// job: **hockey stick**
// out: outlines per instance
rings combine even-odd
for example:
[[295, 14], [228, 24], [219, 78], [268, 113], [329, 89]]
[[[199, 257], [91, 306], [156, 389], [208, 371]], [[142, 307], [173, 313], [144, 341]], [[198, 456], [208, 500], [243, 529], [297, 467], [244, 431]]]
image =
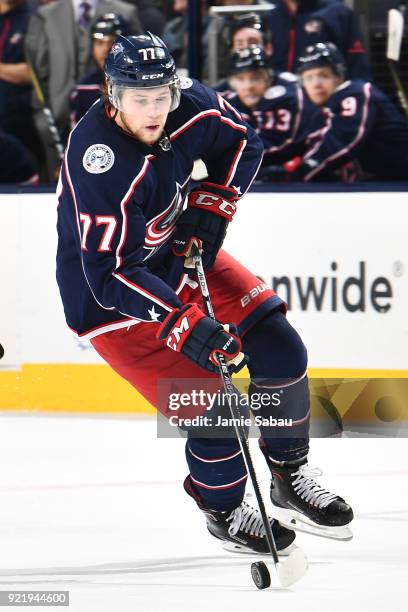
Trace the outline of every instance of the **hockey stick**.
[[64, 157], [64, 147], [51, 109], [47, 106], [43, 92], [35, 72], [31, 64], [26, 60], [30, 71], [35, 92], [39, 102], [40, 102], [42, 109], [44, 115], [48, 124], [50, 134], [51, 134], [54, 146], [60, 160], [62, 161]]
[[402, 12], [396, 9], [392, 9], [388, 11], [388, 34], [386, 55], [392, 76], [397, 89], [398, 94], [401, 105], [406, 115], [408, 116], [408, 99], [396, 68], [396, 64], [400, 58], [401, 47], [404, 25], [404, 18]]
[[[222, 353], [218, 353], [217, 357], [219, 364], [219, 369], [232, 418], [238, 440], [253, 487], [265, 531], [265, 535], [278, 579], [282, 587], [288, 587], [303, 577], [308, 567], [306, 557], [301, 549], [297, 548], [289, 554], [285, 561], [281, 562], [278, 557], [276, 546], [257, 479], [249, 448], [248, 440], [245, 429], [241, 424], [241, 415], [233, 399], [236, 395], [225, 357]], [[201, 256], [196, 244], [192, 245], [191, 253], [206, 313], [210, 318], [215, 319], [214, 312], [203, 267]], [[254, 581], [258, 588], [265, 588], [271, 584], [266, 566], [262, 561], [252, 564], [251, 570]]]

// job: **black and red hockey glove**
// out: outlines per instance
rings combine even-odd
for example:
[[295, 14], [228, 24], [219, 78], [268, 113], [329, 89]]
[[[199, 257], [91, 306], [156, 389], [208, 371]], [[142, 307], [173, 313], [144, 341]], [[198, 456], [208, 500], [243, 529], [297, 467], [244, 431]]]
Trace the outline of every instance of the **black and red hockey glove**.
[[[188, 304], [181, 308], [172, 311], [166, 318], [160, 327], [156, 336], [159, 340], [164, 340], [169, 348], [184, 355], [201, 367], [211, 372], [218, 372], [218, 363], [216, 357], [217, 353], [222, 353], [226, 359], [230, 373], [238, 372], [249, 360], [241, 351], [242, 346], [239, 337], [234, 333], [229, 332], [218, 322], [205, 315], [197, 304]], [[234, 327], [230, 325], [228, 329]]]
[[208, 182], [204, 182], [189, 193], [187, 209], [182, 214], [177, 222], [172, 249], [174, 254], [178, 256], [189, 257], [192, 244], [196, 243], [202, 251], [203, 266], [207, 270], [211, 268], [222, 245], [225, 237], [228, 224], [232, 219], [236, 211], [237, 191], [232, 188]]

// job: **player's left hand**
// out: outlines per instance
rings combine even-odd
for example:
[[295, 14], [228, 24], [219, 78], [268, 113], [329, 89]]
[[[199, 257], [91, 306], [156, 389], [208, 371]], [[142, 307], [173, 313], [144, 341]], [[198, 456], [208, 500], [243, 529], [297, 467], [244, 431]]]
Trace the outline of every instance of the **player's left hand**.
[[194, 242], [198, 245], [202, 254], [203, 265], [205, 269], [211, 268], [222, 245], [225, 237], [228, 224], [232, 219], [236, 211], [236, 203], [238, 196], [235, 189], [214, 183], [204, 182], [198, 187], [192, 190], [188, 197], [188, 206], [177, 221], [172, 250], [175, 255], [187, 258], [190, 256], [191, 247]]

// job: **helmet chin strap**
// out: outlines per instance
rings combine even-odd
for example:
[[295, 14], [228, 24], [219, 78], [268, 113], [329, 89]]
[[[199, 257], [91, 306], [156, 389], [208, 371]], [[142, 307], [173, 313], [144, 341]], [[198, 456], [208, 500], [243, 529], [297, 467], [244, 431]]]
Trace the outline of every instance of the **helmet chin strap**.
[[125, 129], [124, 131], [125, 131], [129, 134], [134, 137], [134, 135], [131, 129], [127, 123], [124, 117], [124, 113], [117, 110], [119, 109], [115, 109], [116, 111], [115, 118], [119, 113], [119, 117], [121, 122]]
[[[125, 119], [124, 120], [124, 115], [121, 111], [111, 104], [110, 105], [110, 109], [113, 109], [113, 114], [109, 113], [108, 111], [109, 119], [113, 122], [121, 129], [125, 132], [133, 136], [133, 134]], [[118, 123], [117, 118], [119, 114], [119, 116], [120, 121], [121, 125]]]
[[112, 116], [110, 116], [110, 119], [113, 121], [115, 121], [117, 116], [119, 112], [119, 111], [116, 107], [112, 107], [114, 110], [114, 112]]
[[119, 110], [113, 103], [113, 98], [112, 85], [108, 80], [108, 96], [111, 108], [115, 111], [111, 117], [109, 113], [109, 115], [111, 120], [115, 121], [118, 114]]

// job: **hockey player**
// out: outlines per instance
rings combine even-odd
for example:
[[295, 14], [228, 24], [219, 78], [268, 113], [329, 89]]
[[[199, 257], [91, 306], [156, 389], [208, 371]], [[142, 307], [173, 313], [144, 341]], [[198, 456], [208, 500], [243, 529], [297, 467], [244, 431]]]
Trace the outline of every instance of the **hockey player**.
[[[254, 13], [233, 15], [228, 19], [222, 32], [218, 62], [218, 67], [219, 73], [228, 76], [230, 57], [233, 51], [246, 48], [254, 45], [263, 49], [269, 65], [272, 66], [272, 58], [273, 48], [269, 28], [266, 21], [263, 22], [258, 14]], [[223, 94], [230, 90], [228, 79], [224, 78], [212, 87]]]
[[[163, 379], [203, 379], [219, 385], [216, 352], [223, 352], [232, 372], [240, 370], [246, 361], [241, 349], [250, 358], [251, 393], [274, 394], [282, 390], [278, 411], [294, 420], [279, 439], [269, 427], [263, 427], [262, 449], [274, 475], [272, 497], [277, 506], [293, 509], [317, 531], [338, 529], [352, 521], [352, 511], [344, 500], [320, 487], [307, 470], [309, 404], [306, 373], [306, 351], [299, 337], [284, 316], [285, 306], [280, 298], [220, 247], [241, 196], [248, 190], [262, 158], [262, 142], [233, 108], [212, 90], [193, 80], [177, 78], [174, 62], [163, 42], [151, 33], [135, 37], [117, 37], [105, 63], [106, 87], [104, 99], [96, 103], [71, 132], [59, 183], [57, 277], [68, 325], [77, 337], [90, 339], [97, 352], [124, 378], [168, 416], [168, 405], [161, 406], [157, 383]], [[185, 482], [185, 489], [206, 515], [208, 528], [214, 536], [243, 551], [267, 552], [260, 512], [243, 501], [247, 473], [240, 449], [231, 427], [227, 437], [204, 435], [190, 428], [185, 452], [190, 473]], [[194, 273], [184, 271], [184, 263], [193, 242], [200, 245], [218, 321], [207, 318], [200, 306], [200, 294]], [[294, 539], [294, 533], [270, 518], [278, 550], [288, 549]], [[209, 175], [207, 181], [192, 187], [188, 184], [195, 158], [205, 160]], [[233, 320], [237, 326], [236, 334], [218, 322]]]
[[322, 180], [330, 176], [335, 169], [353, 160], [357, 161], [368, 179], [381, 180], [406, 180], [408, 175], [408, 124], [387, 96], [371, 83], [359, 80], [346, 80], [346, 67], [342, 55], [332, 43], [320, 43], [311, 48], [299, 61], [299, 73], [308, 97], [317, 105], [325, 109], [327, 122], [321, 138], [305, 155], [303, 159], [292, 165], [293, 176], [298, 180]]
[[86, 75], [75, 88], [70, 98], [71, 114], [71, 127], [75, 127], [76, 124], [89, 109], [96, 100], [101, 97], [101, 90], [104, 79], [104, 73], [103, 68], [106, 58], [113, 43], [116, 37], [121, 34], [126, 35], [129, 33], [127, 24], [123, 17], [114, 13], [107, 13], [98, 19], [93, 25], [91, 29], [92, 45], [92, 55], [97, 68]]
[[[288, 73], [274, 75], [267, 65], [267, 60], [262, 49], [254, 45], [248, 48], [236, 51], [232, 57], [229, 81], [234, 92], [226, 96], [228, 100], [241, 114], [243, 119], [249, 123], [261, 137], [265, 150], [261, 172], [257, 177], [268, 176], [272, 166], [278, 167], [296, 155], [303, 155], [312, 142], [311, 132], [324, 126], [324, 114], [306, 97], [297, 82], [288, 78]], [[276, 167], [273, 172], [278, 172]]]
[[273, 54], [273, 47], [270, 32], [268, 28], [268, 24], [263, 23], [259, 15], [255, 13], [239, 14], [233, 16], [229, 23], [229, 34], [230, 46], [232, 50], [247, 48], [252, 45], [255, 45], [263, 48], [265, 53], [268, 58]]

